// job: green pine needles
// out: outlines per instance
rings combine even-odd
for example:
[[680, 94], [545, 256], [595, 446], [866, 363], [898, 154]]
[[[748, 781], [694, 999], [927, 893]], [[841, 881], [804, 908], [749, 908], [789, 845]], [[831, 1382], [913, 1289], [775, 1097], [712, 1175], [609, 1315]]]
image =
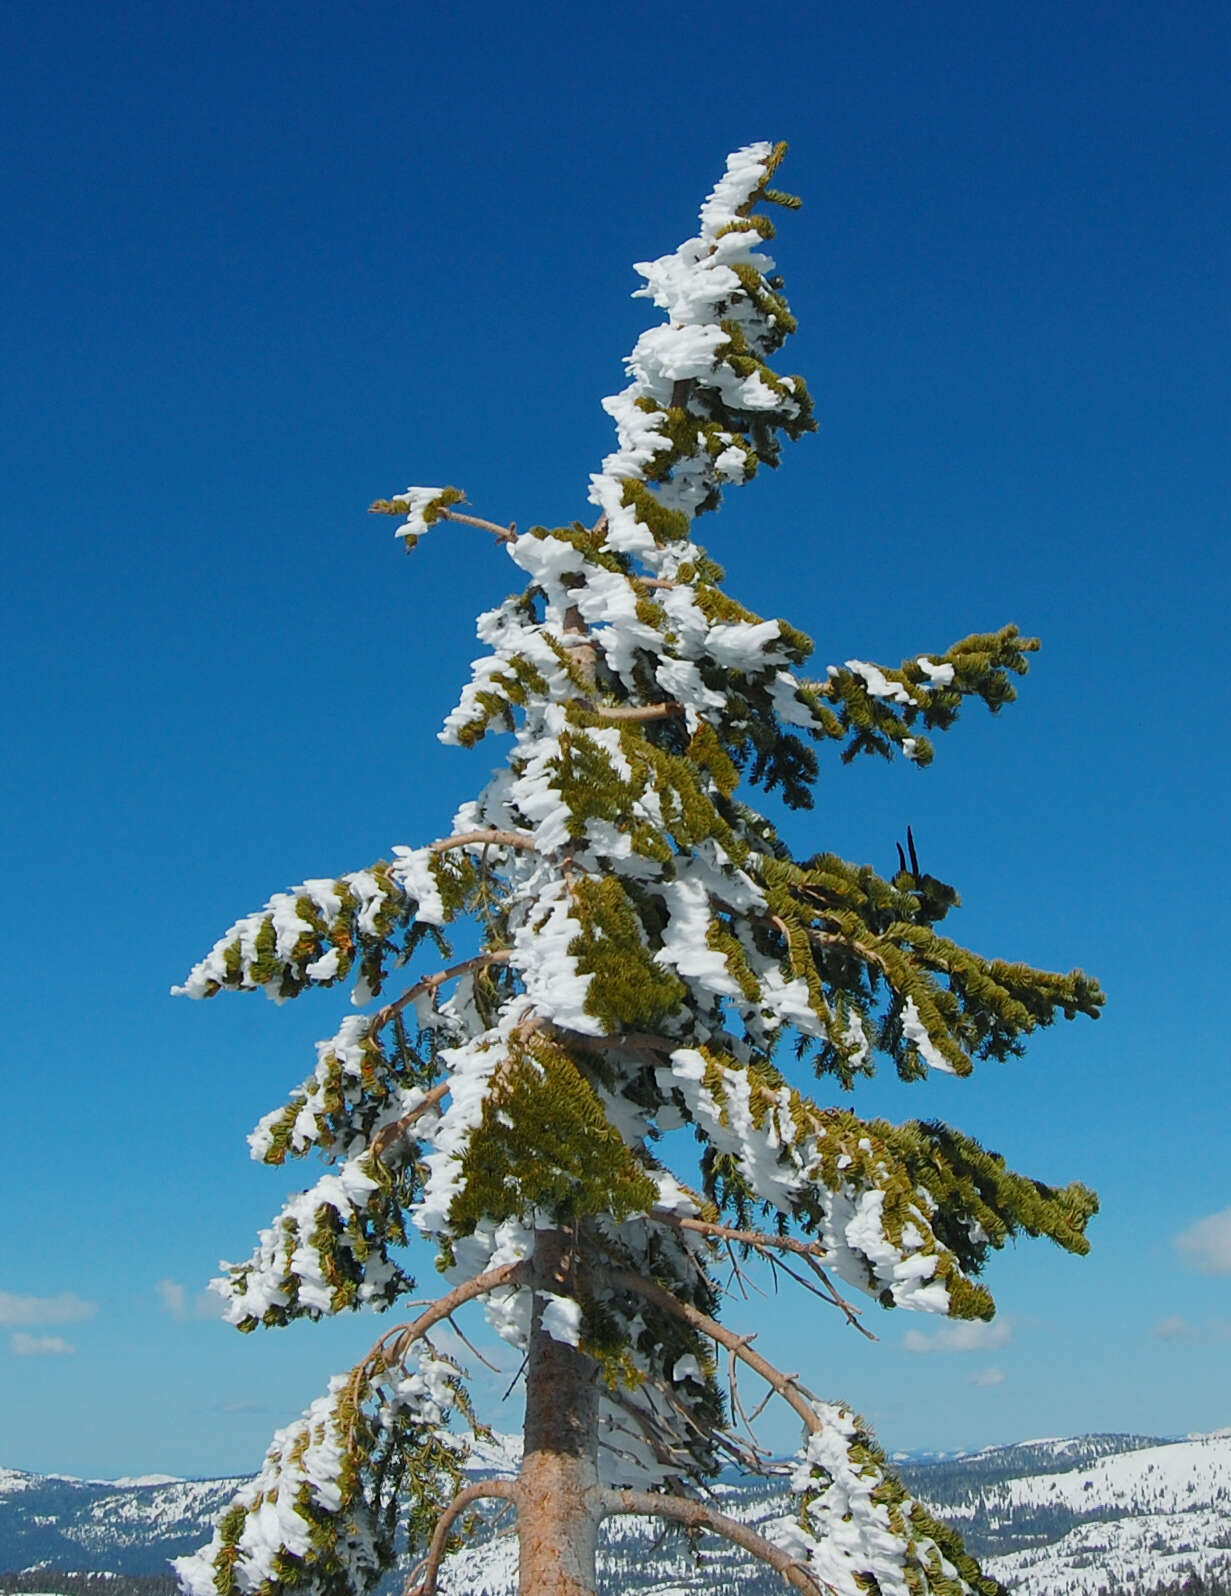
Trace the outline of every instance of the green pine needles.
[[[726, 1248], [773, 1260], [856, 1327], [860, 1313], [845, 1290], [890, 1307], [979, 1320], [995, 1312], [982, 1272], [991, 1253], [1023, 1233], [1084, 1253], [1094, 1194], [1018, 1175], [972, 1138], [933, 1120], [894, 1125], [826, 1100], [888, 1063], [908, 1082], [1016, 1056], [1036, 1028], [1100, 1011], [1102, 992], [1081, 970], [1055, 974], [969, 950], [942, 932], [958, 893], [905, 855], [891, 878], [827, 850], [799, 859], [749, 797], [759, 789], [805, 809], [829, 744], [847, 762], [867, 754], [925, 764], [971, 700], [999, 713], [1038, 645], [1011, 625], [887, 667], [853, 659], [809, 677], [810, 639], [783, 620], [759, 618], [725, 591], [723, 569], [693, 541], [696, 519], [815, 425], [805, 383], [770, 365], [795, 325], [764, 247], [775, 231], [760, 206], [799, 203], [769, 185], [786, 147], [759, 143], [736, 152], [702, 209], [699, 235], [639, 270], [665, 321], [638, 340], [624, 391], [607, 401], [618, 445], [589, 483], [596, 520], [523, 532], [467, 514], [460, 489], [416, 487], [372, 507], [398, 516], [408, 548], [430, 529], [471, 525], [495, 534], [525, 576], [524, 589], [478, 621], [486, 652], [441, 735], [466, 748], [495, 730], [513, 734], [505, 764], [441, 839], [340, 878], [308, 880], [232, 926], [179, 989], [197, 997], [260, 988], [279, 1000], [356, 977], [353, 1012], [319, 1048], [315, 1072], [250, 1137], [254, 1156], [275, 1164], [316, 1150], [329, 1165], [217, 1285], [239, 1329], [392, 1304], [416, 1288], [404, 1268], [410, 1233], [433, 1244], [447, 1287], [415, 1322], [397, 1327], [283, 1433], [204, 1551], [178, 1565], [191, 1595], [366, 1590], [398, 1554], [419, 1560], [408, 1590], [432, 1596], [467, 1517], [488, 1497], [517, 1510], [522, 1592], [586, 1594], [594, 1589], [594, 1527], [611, 1513], [642, 1512], [731, 1537], [801, 1591], [916, 1596], [999, 1589], [895, 1478], [859, 1419], [771, 1366], [727, 1325], [717, 1269]], [[470, 1299], [526, 1358], [526, 1450], [520, 1474], [462, 1483], [474, 1419], [460, 1366], [432, 1344], [432, 1331]], [[797, 1504], [795, 1528], [771, 1539], [722, 1517], [703, 1488], [723, 1464], [772, 1470], [723, 1367], [755, 1372], [800, 1418], [804, 1444], [783, 1480]], [[465, 924], [474, 954], [450, 964], [449, 928]], [[697, 1163], [677, 1168], [680, 1128], [696, 1136]]]

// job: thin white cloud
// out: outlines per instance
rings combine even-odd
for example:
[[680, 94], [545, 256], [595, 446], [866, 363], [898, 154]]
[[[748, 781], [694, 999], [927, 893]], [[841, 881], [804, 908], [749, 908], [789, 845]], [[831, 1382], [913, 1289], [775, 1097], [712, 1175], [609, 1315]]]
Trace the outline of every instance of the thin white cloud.
[[1153, 1327], [1152, 1333], [1155, 1338], [1170, 1341], [1192, 1341], [1198, 1339], [1200, 1331], [1180, 1314], [1167, 1316]]
[[193, 1319], [218, 1319], [223, 1312], [225, 1305], [217, 1295], [209, 1291], [198, 1292], [190, 1300], [186, 1286], [170, 1278], [158, 1281], [154, 1289], [165, 1312], [178, 1321], [183, 1322]]
[[907, 1332], [902, 1343], [905, 1350], [918, 1354], [971, 1352], [1005, 1347], [1014, 1339], [1011, 1319], [999, 1318], [989, 1323], [978, 1321], [955, 1321], [944, 1324], [932, 1335], [913, 1330]]
[[985, 1369], [972, 1373], [968, 1378], [968, 1383], [977, 1387], [989, 1388], [998, 1386], [1005, 1381], [1005, 1373], [999, 1366], [991, 1366]]
[[0, 1291], [0, 1325], [44, 1325], [82, 1321], [90, 1318], [97, 1312], [97, 1304], [82, 1299], [71, 1293], [66, 1293], [53, 1297], [41, 1297], [30, 1295], [19, 1295]]
[[177, 1320], [187, 1318], [186, 1288], [181, 1284], [169, 1279], [163, 1279], [156, 1284], [155, 1291], [161, 1301], [164, 1310]]
[[14, 1355], [27, 1357], [72, 1355], [76, 1348], [60, 1336], [37, 1336], [22, 1332], [16, 1332], [11, 1336], [10, 1345]]
[[1187, 1263], [1204, 1273], [1214, 1275], [1231, 1274], [1231, 1206], [1194, 1222], [1174, 1238], [1175, 1247]]

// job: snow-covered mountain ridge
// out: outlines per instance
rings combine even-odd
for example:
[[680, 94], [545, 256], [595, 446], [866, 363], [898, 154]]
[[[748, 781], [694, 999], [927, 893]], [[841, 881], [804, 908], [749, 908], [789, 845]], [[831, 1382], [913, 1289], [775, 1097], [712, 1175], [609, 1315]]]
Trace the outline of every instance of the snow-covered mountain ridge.
[[[1191, 1573], [1231, 1584], [1231, 1430], [1171, 1440], [1119, 1435], [1045, 1439], [930, 1459], [898, 1459], [897, 1466], [913, 1490], [959, 1527], [988, 1570], [1019, 1596], [1100, 1596], [1100, 1592], [1145, 1593], [1164, 1583], [1180, 1583]], [[39, 1566], [137, 1573], [166, 1571], [166, 1559], [194, 1549], [207, 1537], [209, 1520], [237, 1489], [237, 1480], [188, 1481], [146, 1476], [139, 1481], [100, 1482], [0, 1469], [0, 1569]], [[661, 1526], [645, 1520], [612, 1520], [604, 1540], [602, 1589], [609, 1596], [674, 1596], [703, 1591], [712, 1596], [779, 1596], [778, 1577], [725, 1546], [703, 1544], [701, 1566], [691, 1562], [680, 1541], [660, 1541]], [[441, 1588], [452, 1596], [511, 1596], [516, 1586], [516, 1541], [506, 1537], [463, 1553], [451, 1566]], [[788, 1504], [780, 1489], [770, 1482], [755, 1486], [720, 1485], [723, 1511], [771, 1529]], [[517, 1443], [497, 1436], [481, 1462], [482, 1472], [506, 1472], [517, 1465]]]
[[167, 1559], [193, 1551], [209, 1536], [211, 1521], [242, 1482], [235, 1479], [188, 1481], [161, 1476], [159, 1483], [88, 1481], [61, 1475], [37, 1475], [0, 1467], [0, 1569], [15, 1570], [39, 1566], [68, 1570], [107, 1571], [124, 1574], [167, 1573]]

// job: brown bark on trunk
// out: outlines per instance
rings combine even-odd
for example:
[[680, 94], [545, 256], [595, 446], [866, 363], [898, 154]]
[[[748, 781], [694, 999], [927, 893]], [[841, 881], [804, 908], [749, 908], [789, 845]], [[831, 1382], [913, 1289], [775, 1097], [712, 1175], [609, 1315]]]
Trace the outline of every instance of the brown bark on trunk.
[[[597, 1469], [599, 1396], [596, 1364], [579, 1351], [546, 1335], [541, 1327], [543, 1298], [536, 1295], [526, 1375], [525, 1454], [518, 1490], [519, 1596], [596, 1596], [596, 1541], [602, 1501]], [[535, 1292], [566, 1293], [576, 1265], [576, 1237], [568, 1230], [538, 1232], [534, 1262]]]

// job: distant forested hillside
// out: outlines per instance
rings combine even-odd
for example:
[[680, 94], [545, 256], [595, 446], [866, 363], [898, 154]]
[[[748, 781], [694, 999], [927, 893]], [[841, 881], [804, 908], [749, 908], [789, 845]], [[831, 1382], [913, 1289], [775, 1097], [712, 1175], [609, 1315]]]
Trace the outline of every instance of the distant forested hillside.
[[174, 1596], [178, 1589], [176, 1582], [170, 1575], [125, 1575], [61, 1572], [52, 1569], [40, 1568], [22, 1572], [0, 1573], [0, 1596]]

